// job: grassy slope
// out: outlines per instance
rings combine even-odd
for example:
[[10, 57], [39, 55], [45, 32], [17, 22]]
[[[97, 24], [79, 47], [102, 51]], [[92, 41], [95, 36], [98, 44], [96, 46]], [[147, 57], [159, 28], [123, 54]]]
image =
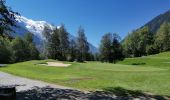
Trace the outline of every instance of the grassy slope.
[[[80, 63], [72, 63], [72, 66], [65, 68], [48, 67], [39, 65], [35, 65], [35, 63], [44, 62], [46, 61], [31, 61], [20, 63], [9, 65], [6, 67], [0, 68], [1, 72], [2, 71], [8, 72], [13, 74], [30, 78], [35, 79], [46, 81], [52, 83], [83, 89], [89, 90], [100, 89], [111, 87], [122, 87], [128, 89], [137, 90], [141, 90], [147, 92], [151, 92], [156, 94], [165, 95], [170, 95], [170, 63], [166, 62], [170, 62], [170, 58], [169, 57], [170, 53], [162, 53], [162, 54], [151, 56], [139, 58], [136, 58], [126, 59], [118, 64], [112, 64], [96, 62]], [[138, 64], [142, 64], [140, 65], [131, 65], [135, 63]]]

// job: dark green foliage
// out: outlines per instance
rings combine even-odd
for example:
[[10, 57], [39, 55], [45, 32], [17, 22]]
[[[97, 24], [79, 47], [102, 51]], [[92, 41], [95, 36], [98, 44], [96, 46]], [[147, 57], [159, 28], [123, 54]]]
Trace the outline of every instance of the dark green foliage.
[[44, 53], [46, 53], [47, 57], [52, 59], [65, 60], [63, 61], [67, 60], [67, 59], [69, 52], [69, 40], [68, 33], [65, 28], [64, 25], [60, 25], [62, 26], [58, 29], [57, 27], [52, 33], [48, 27], [45, 27], [43, 34], [45, 36], [46, 40], [44, 42]]
[[77, 57], [77, 61], [82, 62], [86, 60], [86, 56], [89, 52], [89, 44], [85, 35], [85, 32], [83, 28], [81, 27], [79, 27], [78, 34], [77, 43], [76, 41], [77, 47], [77, 53], [76, 51], [77, 55], [76, 59]]
[[19, 62], [29, 60], [29, 50], [28, 46], [25, 41], [21, 38], [20, 37], [16, 37], [12, 42], [13, 57], [11, 58], [13, 58], [13, 62]]
[[0, 63], [10, 63], [11, 59], [11, 55], [13, 54], [11, 54], [10, 41], [9, 40], [4, 38], [0, 36]]
[[102, 63], [103, 62], [108, 62], [112, 63], [112, 62], [116, 63], [116, 61], [121, 60], [124, 58], [123, 54], [123, 50], [121, 45], [120, 42], [120, 36], [119, 38], [118, 34], [106, 33], [108, 34], [105, 34], [102, 38], [100, 47], [100, 51], [101, 55], [100, 55]]
[[95, 58], [94, 54], [93, 54], [89, 52], [89, 53], [86, 54], [86, 61], [94, 61], [95, 59]]
[[29, 60], [38, 59], [39, 55], [39, 53], [33, 42], [33, 37], [31, 33], [25, 35], [24, 39], [18, 37], [14, 39], [11, 37], [10, 32], [12, 32], [11, 26], [16, 26], [15, 23], [15, 14], [19, 14], [14, 12], [11, 9], [5, 5], [5, 0], [1, 0], [0, 3], [0, 16], [1, 14], [0, 21], [0, 42], [0, 63], [4, 63], [17, 62]]
[[111, 53], [112, 40], [111, 36], [112, 38], [112, 34], [111, 33], [107, 33], [107, 34], [103, 36], [101, 41], [100, 50], [101, 56], [100, 56], [102, 61], [108, 61], [112, 62], [111, 57], [112, 56]]
[[30, 43], [29, 45], [29, 49], [30, 55], [29, 60], [35, 60], [39, 59], [39, 52], [36, 47], [34, 43]]
[[69, 40], [68, 33], [65, 28], [64, 25], [60, 25], [62, 26], [58, 29], [59, 39], [60, 40], [59, 49], [61, 57], [60, 56], [59, 60], [66, 60], [68, 55], [69, 50], [68, 52], [69, 48]]
[[40, 58], [43, 59], [47, 59], [49, 56], [50, 55], [48, 51], [49, 49], [49, 42], [51, 37], [51, 33], [53, 33], [53, 32], [49, 26], [47, 25], [46, 24], [42, 33], [45, 38], [43, 41], [43, 50], [40, 54]]
[[76, 57], [76, 50], [77, 52], [76, 47], [76, 43], [73, 39], [72, 41], [71, 39], [69, 49], [69, 54], [67, 60], [70, 61], [75, 61]]
[[34, 43], [33, 42], [33, 35], [31, 33], [27, 33], [23, 39], [19, 37], [15, 38], [12, 42], [12, 54], [13, 54], [12, 58], [13, 62], [19, 62], [23, 61], [32, 60], [39, 59], [39, 53]]
[[148, 45], [146, 48], [146, 53], [149, 55], [155, 54], [159, 53], [159, 51], [153, 43], [152, 45]]
[[48, 54], [48, 58], [53, 59], [60, 59], [61, 55], [59, 50], [60, 42], [59, 38], [58, 29], [56, 28], [53, 33], [53, 34], [50, 35], [48, 41], [48, 48], [47, 46]]
[[37, 49], [33, 40], [33, 34], [29, 33], [27, 33], [24, 38], [27, 46], [28, 46], [29, 50], [29, 54], [28, 59], [30, 60], [34, 60], [39, 59], [39, 51]]

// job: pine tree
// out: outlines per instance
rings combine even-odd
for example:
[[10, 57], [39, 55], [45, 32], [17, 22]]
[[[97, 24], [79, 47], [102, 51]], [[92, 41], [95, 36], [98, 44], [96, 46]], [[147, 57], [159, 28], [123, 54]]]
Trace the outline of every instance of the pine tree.
[[49, 55], [50, 55], [48, 51], [49, 49], [49, 42], [51, 38], [51, 35], [53, 32], [49, 26], [47, 25], [46, 24], [42, 33], [44, 37], [43, 42], [43, 50], [41, 54], [40, 54], [42, 59], [47, 59]]
[[67, 58], [69, 49], [69, 40], [68, 33], [65, 28], [63, 24], [62, 24], [60, 28], [58, 30], [59, 39], [60, 43], [59, 45], [59, 49], [61, 56], [59, 59], [60, 60], [64, 60], [64, 62]]
[[119, 38], [118, 34], [106, 33], [108, 34], [105, 34], [102, 38], [100, 48], [100, 53], [101, 61], [104, 62], [108, 62], [112, 63], [112, 62], [116, 63], [116, 61], [121, 60], [124, 58], [123, 54], [123, 50], [121, 45], [120, 42], [120, 36]]
[[12, 42], [12, 48], [13, 52], [11, 53], [13, 53], [13, 57], [12, 58], [13, 62], [20, 62], [24, 61], [29, 60], [29, 54], [30, 56], [29, 52], [29, 48], [25, 41], [21, 38], [20, 37], [16, 37]]
[[73, 39], [70, 41], [69, 52], [68, 61], [74, 61], [76, 58], [76, 43]]
[[103, 62], [112, 62], [111, 58], [110, 60], [111, 54], [111, 50], [112, 42], [112, 38], [111, 40], [112, 34], [110, 33], [105, 34], [102, 38], [100, 47], [100, 51], [101, 55], [100, 55], [102, 63]]
[[48, 52], [48, 58], [53, 59], [60, 59], [61, 58], [61, 54], [60, 51], [61, 53], [60, 49], [60, 45], [59, 32], [57, 28], [56, 28], [49, 38], [48, 43], [48, 48], [47, 46]]
[[35, 44], [33, 40], [33, 34], [31, 33], [27, 33], [24, 38], [25, 44], [28, 45], [29, 53], [28, 59], [30, 60], [34, 60], [39, 59], [39, 51], [37, 49]]
[[87, 38], [86, 38], [84, 29], [81, 27], [80, 26], [78, 32], [77, 45], [77, 61], [82, 62], [86, 60], [86, 55], [88, 54], [89, 50], [89, 45], [87, 41]]
[[10, 63], [11, 61], [11, 55], [12, 57], [11, 48], [10, 41], [9, 40], [4, 38], [0, 36], [0, 61], [1, 65], [3, 63]]
[[123, 51], [122, 47], [120, 43], [120, 36], [117, 36], [119, 35], [115, 33], [113, 34], [112, 35], [112, 39], [113, 37], [111, 49], [111, 54], [113, 58], [110, 59], [113, 59], [114, 64], [115, 63], [119, 60], [122, 60], [124, 58]]

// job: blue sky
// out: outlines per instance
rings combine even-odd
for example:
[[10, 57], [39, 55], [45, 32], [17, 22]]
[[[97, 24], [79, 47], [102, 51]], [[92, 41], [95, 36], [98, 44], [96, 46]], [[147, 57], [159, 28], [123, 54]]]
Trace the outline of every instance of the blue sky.
[[165, 12], [170, 9], [170, 0], [7, 0], [7, 5], [10, 6], [15, 11], [19, 12], [21, 15], [34, 20], [43, 20], [55, 25], [60, 25], [61, 23], [65, 24], [66, 27], [68, 32], [76, 37], [78, 28], [80, 25], [84, 27], [88, 41], [98, 47], [100, 43], [101, 38], [105, 33], [110, 32], [114, 32], [118, 33], [121, 37], [123, 39], [128, 33], [129, 32], [143, 25], [150, 20], [160, 14]]

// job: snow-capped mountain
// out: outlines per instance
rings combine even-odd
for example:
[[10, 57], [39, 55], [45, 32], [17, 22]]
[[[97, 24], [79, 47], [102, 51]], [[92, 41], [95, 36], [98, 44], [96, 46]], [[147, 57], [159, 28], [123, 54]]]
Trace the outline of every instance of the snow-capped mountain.
[[[35, 21], [31, 19], [29, 19], [25, 17], [16, 15], [16, 26], [18, 27], [13, 27], [14, 33], [11, 34], [14, 36], [24, 36], [24, 34], [29, 32], [33, 34], [34, 34], [34, 39], [36, 43], [38, 48], [42, 48], [41, 47], [43, 43], [44, 38], [45, 39], [42, 33], [44, 29], [45, 26], [49, 26], [51, 29], [52, 31], [55, 27], [54, 26], [44, 21]], [[99, 52], [98, 51], [98, 49], [96, 47], [89, 43], [90, 45], [90, 52], [95, 53]], [[70, 33], [69, 36], [71, 39], [75, 39], [77, 38], [72, 35]]]

